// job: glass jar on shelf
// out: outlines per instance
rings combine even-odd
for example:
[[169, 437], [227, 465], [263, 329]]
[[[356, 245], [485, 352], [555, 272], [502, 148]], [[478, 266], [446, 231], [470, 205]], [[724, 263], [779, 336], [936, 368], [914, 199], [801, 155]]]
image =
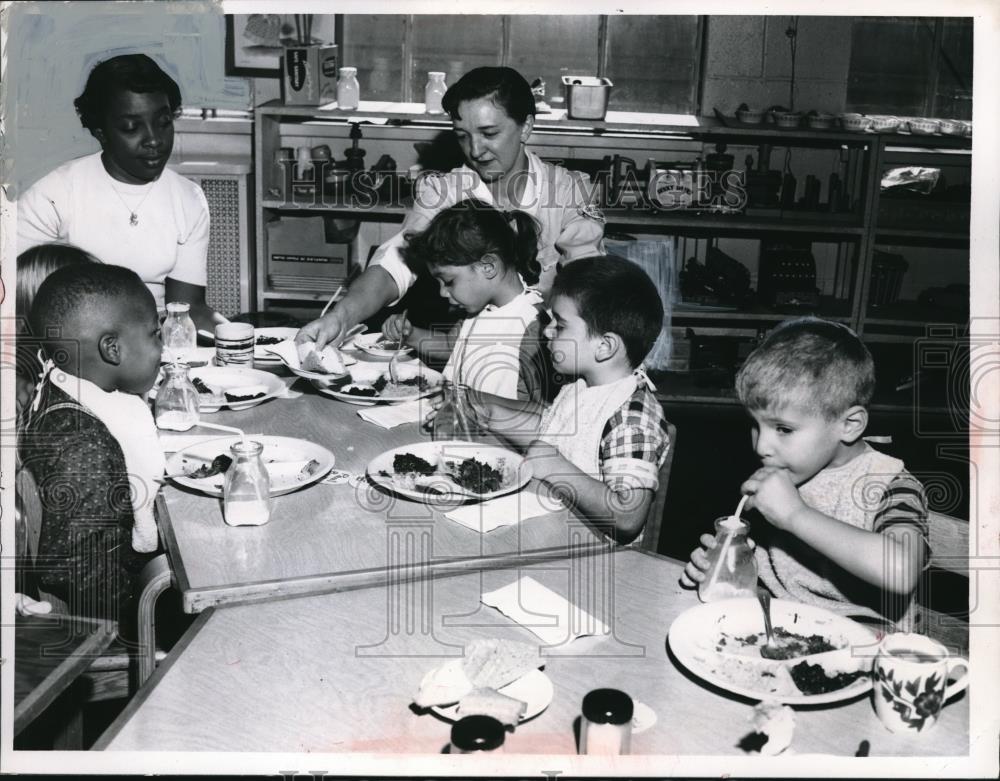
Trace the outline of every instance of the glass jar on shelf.
[[165, 366], [165, 378], [158, 389], [154, 404], [154, 418], [158, 429], [186, 431], [198, 424], [200, 419], [199, 404], [199, 394], [188, 374], [188, 367], [185, 363], [177, 362]]
[[445, 82], [445, 73], [438, 71], [429, 71], [427, 80], [424, 91], [425, 103], [425, 113], [434, 115], [443, 114], [442, 99], [447, 90], [447, 86]]
[[269, 476], [261, 458], [263, 446], [260, 442], [249, 440], [242, 440], [234, 443], [230, 448], [233, 462], [226, 472], [223, 488], [223, 510], [225, 523], [232, 526], [261, 525], [269, 521], [271, 508]]
[[726, 516], [715, 520], [716, 537], [714, 546], [706, 552], [709, 565], [703, 581], [699, 584], [698, 593], [701, 602], [709, 602], [721, 599], [740, 597], [755, 597], [758, 572], [753, 550], [750, 546], [748, 537], [749, 525], [737, 516]]
[[360, 88], [357, 76], [357, 67], [346, 66], [339, 69], [339, 76], [337, 84], [337, 100], [338, 108], [342, 110], [357, 110], [360, 100]]
[[167, 315], [161, 326], [161, 333], [163, 349], [163, 360], [167, 363], [190, 360], [190, 354], [194, 351], [197, 341], [197, 329], [190, 315], [190, 304], [185, 302], [168, 302], [166, 306]]

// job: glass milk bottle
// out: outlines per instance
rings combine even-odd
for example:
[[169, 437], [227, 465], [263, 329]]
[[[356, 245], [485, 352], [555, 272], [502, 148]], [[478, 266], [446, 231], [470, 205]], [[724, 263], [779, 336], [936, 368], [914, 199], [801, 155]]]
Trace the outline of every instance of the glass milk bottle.
[[357, 67], [342, 67], [339, 71], [339, 76], [337, 84], [337, 100], [338, 108], [344, 110], [357, 110], [360, 98], [360, 87], [356, 76], [357, 72]]
[[706, 554], [709, 564], [705, 578], [699, 585], [698, 592], [701, 601], [706, 602], [722, 599], [738, 597], [755, 597], [758, 572], [753, 551], [750, 547], [748, 540], [749, 525], [736, 516], [727, 516], [715, 520], [716, 537], [714, 546]]
[[199, 395], [188, 375], [188, 366], [183, 363], [172, 363], [165, 367], [166, 376], [157, 393], [154, 405], [154, 416], [156, 424], [159, 429], [186, 431], [199, 423]]
[[223, 490], [223, 509], [225, 522], [231, 526], [254, 525], [261, 525], [267, 522], [270, 516], [270, 478], [261, 459], [263, 445], [259, 442], [246, 440], [236, 442], [230, 447], [233, 463], [226, 472]]
[[472, 440], [475, 432], [474, 423], [474, 418], [466, 397], [466, 387], [445, 381], [443, 385], [443, 401], [432, 422], [432, 440]]
[[461, 718], [452, 726], [449, 753], [460, 753], [465, 754], [503, 751], [505, 739], [505, 727], [500, 721], [489, 716], [481, 715], [473, 715]]
[[193, 351], [196, 346], [197, 332], [196, 326], [190, 316], [190, 304], [183, 302], [171, 302], [166, 304], [167, 315], [161, 327], [164, 361], [168, 363], [189, 359], [189, 353]]
[[443, 114], [442, 99], [447, 89], [444, 72], [432, 71], [428, 73], [428, 80], [425, 86], [425, 110], [427, 114]]

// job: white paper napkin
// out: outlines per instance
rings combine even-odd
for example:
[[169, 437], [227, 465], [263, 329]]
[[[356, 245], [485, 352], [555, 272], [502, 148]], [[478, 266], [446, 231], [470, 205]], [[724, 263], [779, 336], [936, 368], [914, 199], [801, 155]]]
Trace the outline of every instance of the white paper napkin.
[[419, 423], [431, 408], [430, 403], [425, 399], [418, 399], [412, 401], [391, 405], [360, 408], [357, 413], [362, 419], [387, 429], [407, 423]]
[[609, 632], [608, 626], [527, 575], [499, 589], [482, 595], [481, 602], [494, 608], [531, 631], [548, 645], [562, 644], [586, 635], [603, 635]]
[[459, 506], [444, 516], [471, 529], [485, 533], [499, 527], [517, 524], [525, 520], [561, 510], [564, 506], [553, 498], [543, 500], [536, 492], [530, 490], [518, 492], [479, 503]]

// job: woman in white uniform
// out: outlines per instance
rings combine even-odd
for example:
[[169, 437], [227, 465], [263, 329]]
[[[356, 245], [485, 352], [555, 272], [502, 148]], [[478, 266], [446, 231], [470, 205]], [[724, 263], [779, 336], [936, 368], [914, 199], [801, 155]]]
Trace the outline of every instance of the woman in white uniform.
[[181, 96], [177, 83], [146, 55], [129, 53], [100, 62], [90, 73], [84, 90], [74, 103], [82, 124], [100, 142], [101, 150], [60, 165], [28, 189], [18, 201], [18, 253], [47, 242], [74, 244], [104, 262], [133, 269], [149, 287], [161, 312], [168, 301], [189, 302], [193, 319], [200, 328], [214, 329], [213, 314], [205, 300], [209, 235], [209, 209], [200, 186], [165, 168], [174, 143], [174, 119], [180, 110]]
[[[594, 205], [588, 176], [546, 163], [525, 148], [533, 128], [535, 105], [529, 84], [516, 70], [504, 67], [480, 67], [469, 72], [448, 89], [441, 103], [452, 119], [454, 131], [467, 163], [446, 173], [423, 176], [400, 231], [378, 249], [368, 267], [351, 286], [345, 297], [325, 316], [301, 328], [298, 341], [315, 340], [318, 348], [339, 340], [350, 328], [399, 300], [416, 283], [416, 271], [408, 267], [400, 253], [408, 234], [423, 231], [437, 212], [463, 200], [476, 198], [505, 211], [518, 209], [535, 217], [540, 224], [538, 260], [543, 270], [537, 289], [547, 293], [559, 263], [603, 253], [604, 218]], [[391, 329], [400, 327], [398, 318], [384, 327], [388, 338], [399, 338]]]

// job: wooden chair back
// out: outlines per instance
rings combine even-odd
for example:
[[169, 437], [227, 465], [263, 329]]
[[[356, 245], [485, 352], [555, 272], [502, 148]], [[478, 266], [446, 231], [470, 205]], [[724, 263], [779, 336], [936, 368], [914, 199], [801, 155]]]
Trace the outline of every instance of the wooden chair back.
[[931, 511], [928, 516], [931, 557], [930, 563], [932, 567], [968, 577], [970, 551], [969, 532], [969, 522], [943, 514]]
[[665, 459], [659, 470], [658, 477], [658, 487], [646, 519], [641, 536], [636, 542], [636, 546], [643, 550], [657, 553], [664, 518], [669, 480], [677, 439], [676, 428], [672, 423], [667, 422], [669, 446]]
[[[944, 582], [945, 594], [952, 603], [957, 592], [968, 595], [969, 560], [971, 553], [970, 548], [969, 522], [933, 511], [928, 514], [929, 538], [931, 550], [929, 569], [918, 588], [917, 597], [917, 631], [936, 639], [954, 652], [964, 654], [968, 652], [969, 619], [967, 615], [959, 615], [957, 611], [962, 610], [956, 605], [949, 606], [946, 612], [935, 608], [936, 596], [940, 596], [940, 588], [934, 581]], [[935, 577], [935, 570], [939, 576], [944, 573], [943, 577]]]

